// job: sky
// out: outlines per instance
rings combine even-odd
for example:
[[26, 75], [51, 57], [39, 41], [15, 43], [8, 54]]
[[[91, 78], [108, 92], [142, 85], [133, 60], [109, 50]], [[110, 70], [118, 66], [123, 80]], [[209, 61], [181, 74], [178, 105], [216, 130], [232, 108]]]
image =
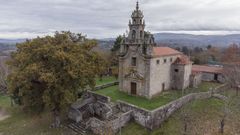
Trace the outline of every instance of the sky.
[[[135, 8], [136, 0], [0, 0], [0, 38], [33, 38], [37, 36], [51, 35], [56, 31], [64, 31], [69, 30], [78, 33], [82, 33], [90, 38], [112, 38], [117, 36], [117, 35], [125, 33], [128, 28], [128, 23], [132, 12]], [[155, 33], [162, 32], [183, 33], [211, 35], [216, 34], [233, 34], [240, 33], [240, 0], [139, 0], [141, 10], [143, 11], [146, 24], [146, 30]]]

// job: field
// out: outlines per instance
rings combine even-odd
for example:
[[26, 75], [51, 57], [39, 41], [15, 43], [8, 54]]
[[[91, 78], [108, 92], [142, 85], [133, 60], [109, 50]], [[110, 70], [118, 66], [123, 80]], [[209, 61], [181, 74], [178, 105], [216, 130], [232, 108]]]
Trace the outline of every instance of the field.
[[50, 113], [44, 113], [39, 116], [23, 113], [23, 111], [17, 106], [11, 107], [11, 105], [10, 98], [6, 96], [0, 96], [0, 113], [5, 113], [5, 115], [9, 115], [9, 117], [1, 121], [0, 122], [0, 135], [64, 135], [71, 132], [66, 129], [61, 128], [57, 129], [49, 128], [50, 125], [52, 120], [52, 117]]
[[163, 92], [159, 95], [150, 100], [142, 97], [132, 96], [118, 90], [118, 86], [114, 86], [104, 89], [96, 91], [96, 93], [97, 93], [111, 97], [112, 101], [122, 100], [138, 106], [143, 108], [151, 110], [163, 105], [164, 105], [182, 96], [192, 92], [208, 91], [209, 89], [209, 88], [218, 86], [221, 84], [209, 82], [204, 82], [197, 88], [190, 88], [185, 90], [183, 94], [181, 90], [175, 90], [165, 91]]
[[[145, 129], [141, 126], [133, 122], [130, 123], [121, 130], [123, 135], [130, 135], [134, 134], [141, 135], [180, 135], [185, 133], [187, 135], [220, 135], [219, 130], [220, 125], [220, 121], [224, 115], [224, 111], [227, 107], [228, 112], [226, 117], [224, 131], [224, 135], [236, 135], [240, 134], [240, 128], [239, 130], [240, 122], [240, 107], [239, 105], [240, 99], [239, 95], [238, 97], [232, 97], [233, 101], [232, 103], [239, 106], [227, 106], [221, 101], [217, 99], [211, 98], [213, 99], [200, 100], [194, 101], [186, 105], [182, 108], [173, 114], [168, 120], [163, 123], [162, 127], [156, 130], [152, 131]], [[187, 125], [186, 132], [184, 132], [185, 124]]]

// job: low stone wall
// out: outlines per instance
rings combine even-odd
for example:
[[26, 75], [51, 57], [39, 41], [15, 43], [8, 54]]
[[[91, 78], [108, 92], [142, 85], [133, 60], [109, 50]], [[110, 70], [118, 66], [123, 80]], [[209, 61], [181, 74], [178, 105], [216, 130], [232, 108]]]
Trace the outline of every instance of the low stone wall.
[[106, 123], [102, 121], [100, 121], [100, 120], [93, 117], [94, 118], [90, 118], [89, 123], [90, 123], [90, 127], [89, 127], [94, 134], [99, 134], [103, 135], [106, 131], [105, 132], [106, 128]]
[[151, 113], [150, 111], [143, 108], [141, 108], [137, 106], [130, 104], [126, 102], [122, 101], [118, 100], [120, 101], [117, 101], [119, 107], [121, 111], [125, 112], [130, 111], [132, 111], [131, 115], [132, 117], [135, 121], [137, 123], [145, 127], [150, 128], [149, 125], [151, 125]]
[[147, 128], [152, 130], [160, 127], [160, 125], [176, 111], [184, 105], [194, 100], [201, 99], [205, 99], [217, 96], [220, 100], [223, 97], [219, 98], [220, 97], [215, 94], [216, 93], [221, 90], [226, 88], [228, 86], [224, 85], [221, 85], [212, 91], [196, 93], [192, 93], [173, 101], [165, 105], [155, 109], [151, 111], [144, 109], [128, 103], [121, 101], [117, 101], [119, 106], [122, 111], [132, 111], [132, 117], [136, 122], [137, 123]]
[[118, 85], [120, 83], [117, 81], [113, 82], [112, 82], [101, 85], [95, 87], [94, 89], [95, 91], [98, 90], [102, 89], [113, 86]]
[[214, 89], [213, 88], [213, 93], [220, 93], [224, 91], [225, 90], [230, 87], [228, 84], [223, 84], [219, 86]]
[[131, 119], [131, 117], [132, 111], [127, 111], [129, 112], [126, 112], [120, 115], [121, 116], [116, 119], [112, 121], [111, 126], [112, 130], [114, 130], [116, 132], [122, 127], [126, 125]]
[[93, 97], [98, 101], [100, 101], [104, 103], [109, 103], [111, 99], [110, 97], [98, 94], [91, 91], [87, 91], [86, 95], [87, 94], [89, 96]]
[[[109, 115], [104, 121], [101, 120], [93, 117], [87, 122], [88, 128], [92, 130], [94, 134], [103, 134], [111, 130], [111, 132], [116, 132], [122, 127], [126, 125], [130, 120], [134, 120], [137, 123], [151, 130], [159, 128], [163, 122], [167, 119], [176, 111], [184, 105], [194, 100], [199, 99], [205, 99], [209, 98], [214, 97], [224, 100], [226, 99], [216, 93], [220, 92], [228, 87], [227, 85], [222, 85], [218, 87], [207, 92], [193, 93], [189, 94], [171, 102], [165, 105], [150, 111], [150, 110], [145, 109], [128, 103], [123, 101], [117, 101], [117, 106], [115, 105], [116, 108], [111, 111], [111, 112], [115, 112], [115, 109], [120, 110], [119, 113], [117, 110], [116, 114]], [[110, 103], [110, 97], [105, 96], [89, 91], [87, 91], [85, 96], [87, 99], [91, 96], [91, 100], [87, 100], [88, 102], [92, 100], [99, 102], [103, 102], [100, 108], [106, 103]], [[77, 116], [77, 112], [76, 114], [72, 114], [72, 115]]]
[[173, 113], [184, 105], [194, 100], [199, 99], [203, 99], [210, 98], [211, 96], [211, 92], [203, 92], [199, 93], [195, 93], [189, 94], [176, 100], [169, 103], [163, 106], [152, 111], [151, 112], [151, 116], [152, 120], [151, 127], [150, 129], [154, 129], [159, 128], [162, 123], [173, 114]]

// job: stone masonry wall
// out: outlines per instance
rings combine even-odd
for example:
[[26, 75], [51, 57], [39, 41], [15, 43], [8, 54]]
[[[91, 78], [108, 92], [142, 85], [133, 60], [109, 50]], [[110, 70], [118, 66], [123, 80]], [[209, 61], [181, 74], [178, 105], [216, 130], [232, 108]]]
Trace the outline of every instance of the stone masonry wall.
[[132, 111], [131, 115], [132, 117], [135, 121], [137, 123], [145, 127], [150, 128], [152, 128], [147, 126], [151, 125], [151, 112], [143, 108], [138, 107], [136, 106], [123, 101], [117, 101], [118, 105], [121, 110], [122, 111], [126, 112], [128, 111]]
[[121, 115], [121, 116], [116, 119], [112, 121], [111, 126], [112, 130], [116, 132], [117, 131], [122, 127], [126, 125], [131, 119], [131, 115], [132, 111], [127, 111], [129, 112], [126, 112], [122, 114]]
[[137, 123], [147, 128], [152, 130], [158, 128], [167, 118], [184, 105], [194, 100], [199, 99], [205, 99], [213, 97], [215, 97], [215, 95], [213, 95], [222, 89], [225, 89], [227, 86], [224, 84], [211, 91], [205, 92], [196, 93], [192, 93], [173, 101], [169, 103], [154, 110], [150, 111], [136, 106], [122, 101], [118, 101], [119, 106], [122, 111], [128, 111], [132, 110], [132, 116], [136, 123]]

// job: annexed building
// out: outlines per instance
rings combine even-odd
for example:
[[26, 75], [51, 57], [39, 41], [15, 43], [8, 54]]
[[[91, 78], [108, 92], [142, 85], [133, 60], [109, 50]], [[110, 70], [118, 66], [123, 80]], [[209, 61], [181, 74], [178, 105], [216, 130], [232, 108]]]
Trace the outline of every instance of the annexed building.
[[137, 3], [136, 9], [133, 12], [131, 16], [133, 18], [129, 22], [129, 33], [127, 37], [125, 36], [120, 48], [119, 61], [119, 89], [132, 95], [136, 95], [143, 96], [149, 98], [165, 90], [172, 89], [184, 89], [188, 87], [190, 83], [190, 78], [192, 67], [192, 63], [187, 56], [178, 51], [168, 47], [156, 47], [153, 35], [148, 32], [144, 31], [145, 27], [145, 22], [143, 19], [144, 16]]
[[202, 73], [198, 71], [192, 71], [192, 73], [190, 77], [190, 87], [196, 88], [196, 87], [202, 83]]
[[192, 72], [198, 72], [202, 73], [202, 81], [214, 81], [223, 83], [225, 81], [223, 73], [223, 67], [212, 66], [204, 65], [193, 65], [192, 68]]

